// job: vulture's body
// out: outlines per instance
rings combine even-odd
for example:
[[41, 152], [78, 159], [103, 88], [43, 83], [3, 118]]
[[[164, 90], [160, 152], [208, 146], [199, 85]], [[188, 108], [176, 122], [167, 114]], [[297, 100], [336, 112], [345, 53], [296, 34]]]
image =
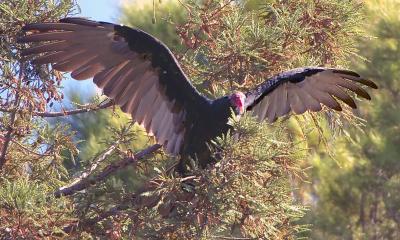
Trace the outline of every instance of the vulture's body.
[[338, 111], [342, 110], [339, 100], [356, 109], [356, 104], [348, 92], [352, 92], [363, 98], [370, 99], [369, 95], [361, 85], [378, 88], [373, 82], [362, 78], [353, 71], [315, 67], [300, 68], [281, 73], [267, 80], [253, 90], [246, 93], [237, 92], [215, 100], [207, 99], [196, 90], [183, 72], [170, 50], [159, 40], [140, 30], [104, 22], [98, 22], [80, 18], [67, 18], [54, 23], [37, 23], [26, 25], [23, 30], [30, 33], [19, 39], [20, 43], [37, 42], [43, 43], [24, 50], [22, 55], [35, 55], [34, 63], [45, 64], [51, 63], [54, 69], [71, 73], [72, 78], [79, 80], [93, 78], [94, 83], [125, 112], [131, 114], [133, 119], [144, 127], [149, 134], [154, 135], [157, 142], [163, 145], [165, 150], [172, 155], [181, 155], [181, 159], [196, 158], [203, 168], [210, 162], [210, 154], [206, 145], [214, 138], [228, 131], [230, 127], [227, 123], [232, 110], [238, 115], [250, 110], [260, 121], [267, 120], [271, 122], [290, 113], [301, 114], [307, 111], [320, 111], [323, 105]]
[[224, 133], [225, 133], [232, 127], [227, 123], [232, 112], [229, 97], [223, 97], [210, 102], [210, 105], [206, 111], [196, 113], [193, 118], [188, 121], [189, 125], [186, 126], [187, 132], [183, 142], [180, 154], [181, 156], [181, 161], [179, 167], [179, 172], [183, 171], [185, 161], [190, 158], [197, 159], [201, 167], [204, 167], [213, 160], [210, 157], [210, 150], [207, 143]]

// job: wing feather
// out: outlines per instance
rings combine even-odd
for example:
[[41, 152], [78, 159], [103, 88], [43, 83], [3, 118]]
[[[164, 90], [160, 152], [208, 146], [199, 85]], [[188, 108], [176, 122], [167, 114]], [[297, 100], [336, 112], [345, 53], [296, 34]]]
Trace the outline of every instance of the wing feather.
[[94, 76], [93, 81], [99, 88], [104, 88], [115, 75], [119, 73], [119, 72], [124, 66], [130, 62], [131, 61], [127, 60], [110, 69], [104, 70]]
[[[83, 80], [94, 77], [94, 75], [95, 75], [105, 69], [104, 68], [104, 67], [100, 65], [83, 65], [85, 66], [80, 66], [79, 68], [75, 70], [71, 73], [71, 77], [77, 80]], [[93, 57], [88, 57], [91, 58]]]
[[119, 103], [117, 104], [123, 105], [130, 99], [136, 95], [137, 94], [131, 94], [136, 92], [136, 88], [137, 90], [141, 84], [145, 83], [141, 81], [144, 80], [144, 74], [148, 71], [150, 64], [149, 62], [145, 62], [140, 65], [136, 67], [135, 68], [131, 74], [135, 76], [129, 81], [124, 81], [123, 86], [121, 86], [121, 90], [115, 98], [115, 100]]
[[29, 24], [22, 29], [28, 33], [18, 40], [22, 43], [39, 43], [36, 45], [22, 51], [22, 55], [35, 55], [34, 62], [40, 64], [51, 63], [56, 70], [70, 72], [73, 78], [81, 80], [93, 77], [94, 83], [103, 90], [104, 94], [113, 99], [126, 112], [131, 114], [133, 119], [145, 127], [146, 131], [154, 135], [158, 143], [166, 143], [166, 152], [177, 154], [181, 148], [187, 126], [193, 126], [186, 120], [187, 114], [192, 115], [198, 114], [200, 108], [204, 109], [211, 106], [210, 101], [198, 93], [188, 80], [170, 50], [162, 43], [150, 35], [140, 30], [122, 26], [80, 18], [66, 18], [58, 22]]
[[279, 91], [274, 91], [273, 93], [272, 91], [267, 107], [266, 116], [264, 117], [268, 118], [268, 121], [271, 122], [275, 121], [276, 117], [276, 111], [277, 105], [280, 103], [277, 103], [277, 97], [279, 93]]
[[305, 112], [306, 110], [306, 108], [301, 99], [298, 93], [298, 88], [296, 85], [292, 84], [288, 84], [288, 98], [290, 102], [290, 105], [293, 111], [297, 114], [301, 114]]
[[357, 108], [356, 104], [350, 95], [349, 95], [342, 89], [338, 86], [334, 84], [330, 83], [325, 83], [327, 82], [320, 81], [319, 84], [316, 84], [315, 87], [319, 89], [321, 91], [325, 91], [331, 95], [339, 99], [345, 103], [349, 106], [354, 109]]
[[261, 113], [260, 111], [259, 119], [261, 120], [265, 119], [268, 108], [268, 102], [269, 98], [265, 98], [267, 99], [263, 100], [259, 106]]
[[84, 50], [76, 50], [78, 51], [65, 52], [63, 51], [59, 52], [55, 52], [40, 56], [33, 60], [33, 63], [36, 64], [46, 64], [55, 62], [59, 62], [64, 61], [76, 55], [83, 54], [89, 54]]
[[23, 50], [21, 54], [24, 56], [34, 54], [38, 54], [47, 52], [58, 51], [62, 51], [67, 48], [71, 46], [71, 44], [66, 41], [56, 41], [58, 42], [47, 43], [49, 44], [44, 44], [37, 46], [36, 46]]
[[148, 113], [150, 113], [151, 107], [156, 99], [157, 97], [157, 90], [158, 86], [156, 84], [152, 84], [150, 89], [140, 101], [140, 104], [138, 105], [138, 109], [136, 113], [137, 120], [140, 124], [144, 123], [144, 127], [146, 128], [145, 122], [145, 118]]
[[288, 97], [288, 93], [287, 84], [286, 84], [282, 86], [282, 90], [283, 90], [281, 95], [282, 101], [280, 105], [279, 111], [277, 113], [277, 117], [280, 117], [285, 115], [289, 113], [290, 111], [290, 103]]
[[[159, 137], [160, 144], [161, 142], [163, 145], [167, 137], [167, 134], [170, 129], [166, 127], [162, 126], [158, 126], [157, 132], [155, 132], [155, 135]], [[168, 126], [172, 120], [173, 118], [172, 114], [170, 112], [166, 111], [166, 113], [164, 117], [163, 118], [162, 122], [163, 124], [161, 125], [165, 125]]]
[[152, 133], [157, 136], [162, 128], [163, 118], [166, 117], [169, 111], [165, 101], [163, 101], [160, 107], [154, 117], [150, 127]]
[[311, 94], [307, 91], [305, 90], [307, 83], [303, 82], [302, 82], [298, 84], [297, 83], [298, 88], [297, 90], [299, 94], [299, 97], [301, 97], [302, 101], [304, 104], [307, 110], [314, 111], [312, 112], [317, 112], [321, 110], [322, 108], [319, 101], [317, 99], [313, 98]]
[[173, 133], [171, 137], [169, 139], [167, 143], [167, 151], [170, 152], [174, 152], [174, 148], [176, 143], [177, 137], [178, 139], [178, 134]]
[[321, 103], [330, 108], [339, 111], [343, 110], [342, 109], [340, 105], [327, 91], [322, 91], [318, 89], [320, 88], [314, 87], [314, 86], [311, 79], [308, 79], [312, 82], [308, 82], [304, 84], [304, 88], [302, 88], [306, 91], [315, 99], [320, 103]]
[[354, 83], [350, 81], [345, 80], [343, 79], [342, 81], [338, 80], [336, 82], [337, 85], [345, 88], [355, 93], [360, 97], [364, 98], [368, 100], [371, 100], [371, 98], [367, 91], [366, 91], [361, 87]]
[[151, 109], [149, 109], [145, 117], [145, 128], [150, 135], [154, 135], [154, 133], [151, 127], [155, 119], [156, 114], [160, 108], [160, 104], [161, 105], [163, 100], [161, 96], [161, 94], [157, 94], [157, 95], [151, 107]]
[[259, 120], [267, 118], [271, 122], [277, 118], [285, 115], [292, 111], [297, 114], [301, 114], [308, 110], [316, 112], [322, 110], [321, 104], [338, 111], [342, 110], [341, 104], [336, 99], [340, 100], [352, 108], [357, 108], [354, 100], [349, 94], [347, 90], [355, 93], [359, 96], [369, 100], [370, 96], [363, 86], [377, 88], [377, 85], [372, 81], [361, 78], [361, 76], [354, 72], [345, 70], [317, 67], [308, 67], [304, 68], [300, 68], [281, 73], [271, 78], [253, 90], [246, 93], [246, 99], [245, 106], [247, 110], [251, 110], [257, 115]]
[[173, 152], [176, 154], [179, 153], [182, 145], [184, 134], [184, 132], [182, 132], [182, 133], [178, 135], [177, 140], [176, 140]]
[[[36, 23], [32, 24], [31, 24], [24, 27], [24, 30], [29, 31], [29, 30], [44, 31], [64, 30], [65, 31], [80, 31], [85, 28], [85, 27], [79, 25], [68, 23]], [[90, 27], [86, 27], [87, 31], [93, 29]]]
[[[140, 105], [144, 105], [147, 104], [146, 100], [144, 98], [150, 91], [153, 87], [157, 87], [155, 82], [159, 80], [158, 79], [154, 74], [153, 76], [153, 72], [149, 72], [147, 76], [143, 81], [145, 82], [141, 84], [139, 89], [137, 90], [138, 92], [134, 97], [138, 102], [133, 109], [131, 113], [131, 114], [135, 115], [135, 119], [140, 123], [141, 123], [147, 110], [149, 109], [141, 107], [140, 109]], [[157, 95], [153, 94], [154, 95], [150, 97], [148, 101], [149, 101]], [[140, 95], [139, 93], [140, 90]]]
[[110, 79], [104, 84], [103, 91], [104, 94], [112, 98], [118, 102], [119, 102], [119, 98], [116, 97], [121, 94], [126, 88], [129, 83], [133, 82], [135, 76], [134, 71], [135, 66], [129, 60], [129, 62], [119, 69], [116, 73], [109, 76]]

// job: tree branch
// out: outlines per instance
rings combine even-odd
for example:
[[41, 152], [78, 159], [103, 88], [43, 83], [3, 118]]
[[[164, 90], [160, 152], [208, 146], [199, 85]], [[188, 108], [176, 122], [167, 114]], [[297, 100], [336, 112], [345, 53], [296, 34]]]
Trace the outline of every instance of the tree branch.
[[6, 163], [6, 159], [7, 151], [11, 141], [15, 123], [17, 116], [17, 114], [19, 107], [21, 95], [20, 97], [20, 89], [22, 80], [24, 77], [24, 69], [25, 65], [24, 62], [20, 62], [19, 70], [18, 83], [17, 91], [16, 93], [14, 105], [15, 110], [11, 112], [10, 119], [10, 123], [7, 130], [1, 150], [0, 157], [0, 171], [2, 170], [5, 163]]
[[43, 117], [57, 117], [71, 115], [83, 113], [100, 110], [100, 109], [104, 109], [110, 107], [114, 105], [114, 103], [113, 101], [109, 101], [106, 103], [100, 104], [96, 106], [94, 106], [91, 104], [89, 104], [87, 105], [82, 108], [73, 110], [57, 112], [34, 112], [33, 115]]
[[65, 187], [63, 187], [53, 193], [55, 197], [58, 197], [71, 195], [88, 187], [104, 180], [110, 175], [120, 169], [126, 166], [136, 162], [147, 155], [154, 152], [162, 146], [158, 144], [155, 144], [137, 153], [132, 157], [125, 158], [115, 163], [113, 163], [107, 166], [98, 174], [92, 177], [88, 177], [80, 179], [80, 180], [72, 185]]
[[[67, 111], [53, 112], [36, 112], [38, 111], [32, 112], [33, 117], [34, 116], [47, 117], [58, 117], [72, 115], [94, 111], [107, 108], [112, 106], [114, 105], [113, 101], [109, 101], [109, 102], [97, 105], [89, 104], [86, 105], [81, 108]], [[3, 112], [7, 112], [11, 113], [17, 111], [16, 109], [6, 108], [4, 108], [0, 107], [0, 111]]]

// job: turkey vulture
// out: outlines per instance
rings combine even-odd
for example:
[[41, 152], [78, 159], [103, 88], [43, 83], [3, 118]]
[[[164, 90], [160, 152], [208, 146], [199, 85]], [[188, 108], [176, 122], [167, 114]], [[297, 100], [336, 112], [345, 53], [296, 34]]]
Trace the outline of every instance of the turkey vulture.
[[154, 37], [143, 31], [125, 26], [79, 18], [66, 18], [56, 22], [36, 23], [27, 25], [22, 29], [28, 33], [18, 40], [22, 43], [41, 42], [42, 44], [23, 50], [21, 55], [36, 55], [33, 64], [51, 64], [55, 70], [71, 73], [72, 78], [79, 80], [93, 78], [94, 83], [125, 112], [131, 114], [132, 119], [142, 125], [150, 135], [154, 135], [157, 142], [163, 146], [166, 152], [175, 155], [181, 155], [181, 159], [197, 158], [201, 167], [205, 167], [210, 161], [210, 154], [206, 143], [231, 129], [227, 123], [232, 109], [238, 116], [247, 111], [252, 111], [260, 121], [265, 120], [272, 122], [292, 111], [296, 114], [301, 114], [307, 111], [321, 111], [321, 104], [338, 111], [342, 109], [338, 99], [355, 109], [357, 105], [347, 91], [351, 91], [363, 98], [370, 99], [369, 95], [360, 85], [364, 85], [373, 88], [378, 88], [373, 82], [362, 78], [357, 73], [346, 70], [318, 67], [304, 67], [284, 72], [270, 78], [253, 90], [245, 93], [239, 92], [215, 100], [211, 100], [200, 94], [192, 85], [168, 47]]

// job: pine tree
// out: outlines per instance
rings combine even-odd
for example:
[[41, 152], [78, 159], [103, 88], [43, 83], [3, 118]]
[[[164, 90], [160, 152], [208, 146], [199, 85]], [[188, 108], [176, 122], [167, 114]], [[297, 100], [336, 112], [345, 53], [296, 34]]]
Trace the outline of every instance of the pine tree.
[[0, 151], [0, 239], [35, 239], [43, 237], [51, 233], [63, 235], [61, 228], [77, 220], [73, 212], [73, 203], [67, 199], [57, 199], [47, 193], [65, 184], [69, 177], [63, 163], [62, 153], [76, 154], [77, 149], [73, 140], [73, 133], [65, 133], [69, 126], [58, 124], [53, 126], [47, 122], [46, 118], [40, 117], [47, 107], [55, 102], [60, 101], [63, 97], [59, 90], [60, 83], [62, 79], [61, 75], [45, 67], [32, 66], [19, 55], [19, 50], [23, 47], [15, 42], [20, 33], [23, 24], [29, 22], [55, 20], [71, 13], [76, 6], [74, 1], [37, 1], [4, 1], [0, 2], [0, 133], [1, 142]]
[[[265, 123], [259, 124], [250, 116], [230, 120], [236, 131], [215, 139], [218, 147], [212, 150], [222, 160], [207, 169], [199, 169], [194, 161], [189, 176], [180, 177], [173, 173], [173, 164], [177, 159], [161, 154], [153, 154], [159, 147], [149, 138], [149, 147], [133, 155], [133, 145], [140, 135], [132, 123], [110, 124], [106, 121], [104, 135], [79, 144], [84, 145], [96, 141], [102, 141], [101, 150], [93, 151], [77, 164], [73, 163], [78, 152], [77, 143], [86, 135], [68, 131], [68, 125], [47, 120], [46, 116], [71, 115], [82, 110], [54, 113], [51, 104], [59, 102], [62, 97], [57, 83], [63, 81], [61, 75], [46, 66], [34, 66], [18, 55], [21, 45], [16, 44], [15, 39], [24, 23], [55, 20], [70, 13], [76, 4], [70, 1], [58, 1], [53, 4], [30, 0], [0, 3], [1, 19], [8, 24], [1, 25], [2, 62], [1, 91], [6, 93], [2, 95], [1, 118], [3, 138], [0, 201], [0, 234], [9, 238], [33, 238], [63, 236], [79, 238], [88, 237], [155, 239], [253, 239], [292, 239], [306, 228], [297, 221], [303, 216], [305, 208], [292, 197], [291, 177], [303, 178], [304, 170], [298, 165], [306, 156], [301, 143], [294, 140], [284, 121], [272, 125]], [[347, 58], [353, 50], [361, 15], [359, 1], [230, 1], [226, 0], [204, 1], [168, 1], [145, 8], [142, 16], [154, 16], [153, 9], [161, 9], [166, 12], [167, 23], [155, 14], [156, 25], [145, 24], [141, 27], [151, 26], [150, 30], [164, 40], [162, 32], [170, 33], [165, 41], [171, 44], [183, 67], [199, 90], [213, 98], [234, 90], [246, 90], [265, 80], [268, 76], [286, 69], [306, 65], [321, 65], [334, 66], [347, 64]], [[86, 111], [94, 111], [109, 107], [110, 103], [98, 101], [81, 107]], [[171, 29], [175, 29], [178, 37], [171, 37]], [[132, 14], [132, 7], [124, 12]], [[124, 21], [131, 22], [126, 14]], [[311, 114], [308, 118], [319, 118]]]

